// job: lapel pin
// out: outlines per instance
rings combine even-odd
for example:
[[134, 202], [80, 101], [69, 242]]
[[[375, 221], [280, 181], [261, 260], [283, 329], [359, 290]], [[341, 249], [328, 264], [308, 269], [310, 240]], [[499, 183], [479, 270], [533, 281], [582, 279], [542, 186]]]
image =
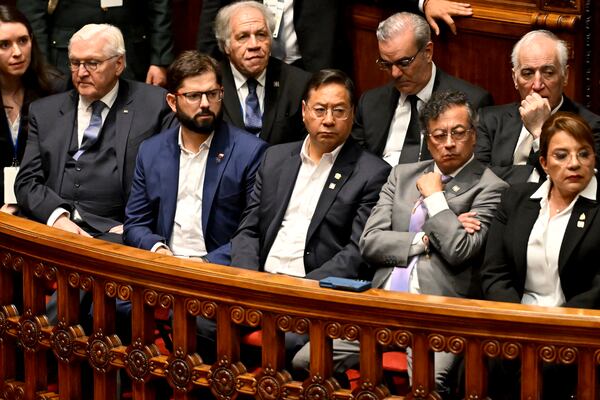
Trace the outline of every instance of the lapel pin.
[[280, 82], [278, 81], [274, 81], [273, 84], [274, 87], [280, 87]]
[[454, 192], [458, 192], [460, 189], [461, 188], [457, 185], [454, 185], [452, 188], [452, 189]]
[[126, 113], [124, 114], [128, 113], [128, 109], [123, 109], [123, 113]]
[[585, 213], [581, 213], [579, 217], [580, 222], [581, 221], [585, 221], [586, 218]]
[[216, 162], [219, 163], [221, 162], [224, 157], [224, 154], [222, 153], [218, 153], [216, 157]]
[[335, 189], [336, 185], [335, 183], [330, 183], [329, 185], [329, 189]]
[[340, 177], [342, 177], [340, 173], [336, 173], [334, 176], [335, 179], [338, 180], [342, 178]]
[[583, 220], [582, 222], [581, 220], [577, 222], [577, 227], [580, 228], [584, 228], [585, 224]]

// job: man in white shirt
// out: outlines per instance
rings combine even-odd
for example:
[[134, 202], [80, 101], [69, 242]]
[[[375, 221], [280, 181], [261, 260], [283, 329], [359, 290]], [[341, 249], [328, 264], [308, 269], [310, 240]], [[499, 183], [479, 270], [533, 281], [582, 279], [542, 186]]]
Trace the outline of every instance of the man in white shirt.
[[[386, 179], [390, 168], [385, 162], [360, 148], [350, 137], [354, 105], [352, 81], [342, 72], [337, 70], [323, 70], [313, 75], [307, 86], [302, 103], [302, 113], [308, 136], [304, 141], [273, 146], [267, 150], [256, 177], [255, 189], [240, 228], [232, 240], [232, 266], [319, 280], [329, 276], [353, 278], [364, 277], [367, 268], [359, 253], [358, 242], [365, 222], [378, 197], [379, 190]], [[288, 356], [305, 342], [306, 337], [291, 346], [286, 337]]]

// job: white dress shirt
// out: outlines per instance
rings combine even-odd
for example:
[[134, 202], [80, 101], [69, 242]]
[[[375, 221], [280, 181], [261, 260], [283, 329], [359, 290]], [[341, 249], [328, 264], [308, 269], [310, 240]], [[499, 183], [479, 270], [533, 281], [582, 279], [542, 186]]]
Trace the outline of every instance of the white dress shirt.
[[[245, 117], [245, 109], [246, 99], [248, 95], [247, 78], [240, 72], [236, 69], [234, 65], [230, 63], [231, 68], [234, 81], [236, 87], [236, 91], [240, 102], [242, 116], [244, 117], [244, 121], [246, 124]], [[259, 102], [259, 106], [261, 111], [261, 116], [264, 112], [264, 99], [265, 95], [266, 75], [266, 69], [256, 78], [255, 78], [258, 83], [257, 86], [256, 91]]]
[[[84, 132], [89, 125], [92, 115], [92, 102], [88, 101], [79, 95], [77, 111], [77, 128], [78, 146], [80, 147], [83, 140]], [[119, 86], [119, 81], [117, 81], [115, 85], [105, 96], [100, 99], [105, 105], [101, 113], [102, 120], [102, 124], [104, 123], [109, 112], [117, 98]], [[66, 214], [70, 219], [70, 212], [63, 208], [59, 208], [55, 209], [48, 219], [47, 224], [49, 226], [53, 226], [56, 221], [61, 215]], [[73, 219], [77, 221], [82, 221], [79, 213], [75, 210]]]
[[532, 304], [544, 306], [561, 306], [566, 302], [561, 285], [558, 267], [559, 256], [565, 232], [575, 203], [581, 196], [594, 201], [596, 200], [597, 182], [593, 176], [585, 189], [577, 195], [573, 201], [565, 208], [550, 218], [549, 194], [551, 186], [550, 180], [546, 180], [530, 198], [535, 199], [540, 199], [540, 213], [533, 227], [528, 240], [527, 255], [527, 267], [522, 304]]
[[278, 273], [300, 277], [304, 277], [306, 273], [303, 259], [308, 230], [310, 223], [318, 202], [334, 163], [343, 145], [339, 146], [331, 152], [323, 155], [320, 161], [316, 163], [310, 159], [308, 151], [309, 145], [309, 137], [307, 136], [304, 141], [300, 154], [301, 164], [289, 203], [279, 230], [265, 262], [265, 272]]
[[[383, 160], [389, 163], [392, 167], [398, 164], [409, 125], [411, 117], [411, 105], [407, 94], [401, 92], [394, 115], [391, 122], [386, 144], [383, 151]], [[418, 97], [417, 108], [420, 110], [424, 103], [428, 101], [432, 94], [436, 73], [436, 66], [432, 62], [432, 73], [430, 79], [423, 89], [415, 95]], [[424, 139], [421, 134], [421, 141]]]

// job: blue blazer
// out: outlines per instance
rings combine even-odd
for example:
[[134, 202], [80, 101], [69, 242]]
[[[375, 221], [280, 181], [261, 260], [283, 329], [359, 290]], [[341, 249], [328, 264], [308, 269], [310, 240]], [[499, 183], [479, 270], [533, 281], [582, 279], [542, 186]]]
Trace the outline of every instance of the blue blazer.
[[[223, 121], [215, 133], [210, 147], [203, 186], [202, 226], [209, 262], [230, 265], [230, 240], [238, 226], [253, 189], [255, 176], [267, 143]], [[179, 127], [168, 130], [146, 141], [140, 146], [130, 195], [126, 210], [126, 219], [124, 229], [124, 243], [149, 250], [158, 242], [167, 243], [172, 234], [177, 203], [180, 151], [178, 143]]]

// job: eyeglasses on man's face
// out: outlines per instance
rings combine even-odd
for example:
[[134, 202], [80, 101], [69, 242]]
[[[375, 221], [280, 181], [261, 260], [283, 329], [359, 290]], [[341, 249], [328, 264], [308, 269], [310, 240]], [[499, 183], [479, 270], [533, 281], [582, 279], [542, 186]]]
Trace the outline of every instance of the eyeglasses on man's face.
[[116, 55], [107, 58], [103, 60], [91, 60], [83, 61], [79, 60], [71, 59], [67, 62], [72, 72], [77, 72], [82, 65], [88, 72], [96, 71], [100, 65], [109, 60], [120, 56]]
[[376, 63], [381, 70], [387, 71], [391, 71], [394, 65], [395, 66], [401, 69], [405, 69], [409, 67], [414, 61], [418, 55], [426, 46], [422, 46], [412, 57], [404, 57], [394, 61], [389, 61], [383, 60], [380, 56], [376, 61]]
[[184, 98], [188, 104], [193, 105], [198, 103], [202, 101], [204, 95], [206, 96], [209, 102], [214, 103], [221, 102], [223, 95], [223, 89], [215, 89], [207, 91], [193, 91], [182, 93], [175, 93], [174, 92], [175, 96], [179, 96]]
[[322, 119], [326, 117], [329, 112], [331, 112], [332, 117], [337, 120], [347, 120], [350, 115], [351, 109], [346, 107], [338, 106], [331, 108], [327, 108], [323, 106], [318, 105], [308, 108], [310, 112], [314, 118]]
[[435, 130], [426, 134], [431, 140], [433, 143], [438, 144], [446, 143], [449, 136], [456, 142], [461, 142], [467, 140], [470, 134], [473, 130], [472, 126], [471, 128], [465, 128], [460, 126], [454, 128], [450, 130], [440, 130], [442, 129]]

